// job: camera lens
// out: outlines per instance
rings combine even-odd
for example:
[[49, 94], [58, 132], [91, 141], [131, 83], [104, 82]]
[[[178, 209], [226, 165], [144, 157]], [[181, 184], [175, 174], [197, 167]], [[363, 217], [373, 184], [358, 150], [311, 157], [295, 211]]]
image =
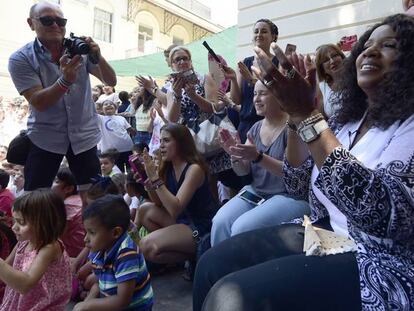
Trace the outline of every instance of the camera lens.
[[83, 54], [88, 54], [90, 50], [90, 49], [89, 45], [84, 42], [80, 40], [79, 41], [81, 42], [77, 42], [77, 46], [76, 46], [78, 54], [85, 55]]

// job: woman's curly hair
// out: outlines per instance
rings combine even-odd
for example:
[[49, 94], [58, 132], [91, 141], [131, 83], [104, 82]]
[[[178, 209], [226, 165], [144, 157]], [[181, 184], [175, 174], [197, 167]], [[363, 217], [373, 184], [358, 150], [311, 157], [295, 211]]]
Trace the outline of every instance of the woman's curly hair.
[[[337, 121], [341, 124], [343, 124], [361, 119], [367, 109], [367, 121], [369, 125], [385, 129], [398, 120], [404, 121], [411, 116], [414, 112], [414, 18], [401, 14], [396, 14], [388, 17], [382, 22], [375, 25], [361, 36], [357, 43], [353, 48], [350, 55], [344, 62], [343, 75], [338, 85], [339, 91], [335, 99], [340, 106], [337, 117]], [[357, 57], [363, 52], [364, 46], [374, 30], [383, 25], [389, 25], [396, 34], [397, 44], [397, 59], [393, 68], [384, 78], [382, 82], [378, 85], [377, 99], [368, 107], [367, 97], [363, 90], [358, 86], [357, 78], [356, 61]]]

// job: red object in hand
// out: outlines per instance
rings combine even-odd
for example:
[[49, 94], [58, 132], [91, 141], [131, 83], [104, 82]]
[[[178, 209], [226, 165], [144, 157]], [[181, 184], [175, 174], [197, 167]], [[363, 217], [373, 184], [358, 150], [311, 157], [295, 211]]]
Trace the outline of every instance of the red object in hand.
[[357, 35], [353, 35], [349, 36], [345, 36], [341, 38], [339, 44], [342, 51], [351, 51], [352, 49], [352, 48], [357, 41]]

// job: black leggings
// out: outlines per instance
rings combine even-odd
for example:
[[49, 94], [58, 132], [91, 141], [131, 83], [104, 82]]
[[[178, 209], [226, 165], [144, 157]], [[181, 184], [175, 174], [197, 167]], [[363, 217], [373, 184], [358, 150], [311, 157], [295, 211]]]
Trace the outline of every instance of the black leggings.
[[303, 247], [304, 228], [299, 225], [282, 225], [271, 228], [266, 228], [240, 234], [233, 237], [217, 245], [202, 256], [197, 266], [193, 290], [193, 311], [207, 310], [212, 311], [252, 311], [283, 310], [348, 311], [361, 310], [361, 304], [358, 267], [354, 253], [348, 253], [321, 257], [315, 256], [304, 256]]

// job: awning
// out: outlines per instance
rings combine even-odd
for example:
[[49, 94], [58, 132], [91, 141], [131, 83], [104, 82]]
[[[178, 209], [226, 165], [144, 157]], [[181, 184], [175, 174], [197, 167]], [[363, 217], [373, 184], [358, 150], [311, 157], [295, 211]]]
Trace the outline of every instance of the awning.
[[[214, 34], [199, 40], [190, 43], [185, 46], [192, 52], [192, 60], [194, 68], [196, 71], [203, 74], [208, 72], [207, 51], [201, 42], [206, 41], [215, 52], [225, 58], [228, 64], [234, 68], [236, 61], [236, 45], [237, 27], [233, 26], [219, 33]], [[108, 61], [114, 69], [117, 76], [132, 76], [140, 74], [143, 75], [149, 75], [155, 78], [164, 77], [169, 74], [171, 70], [165, 62], [163, 52], [151, 54], [139, 57], [120, 60]]]

